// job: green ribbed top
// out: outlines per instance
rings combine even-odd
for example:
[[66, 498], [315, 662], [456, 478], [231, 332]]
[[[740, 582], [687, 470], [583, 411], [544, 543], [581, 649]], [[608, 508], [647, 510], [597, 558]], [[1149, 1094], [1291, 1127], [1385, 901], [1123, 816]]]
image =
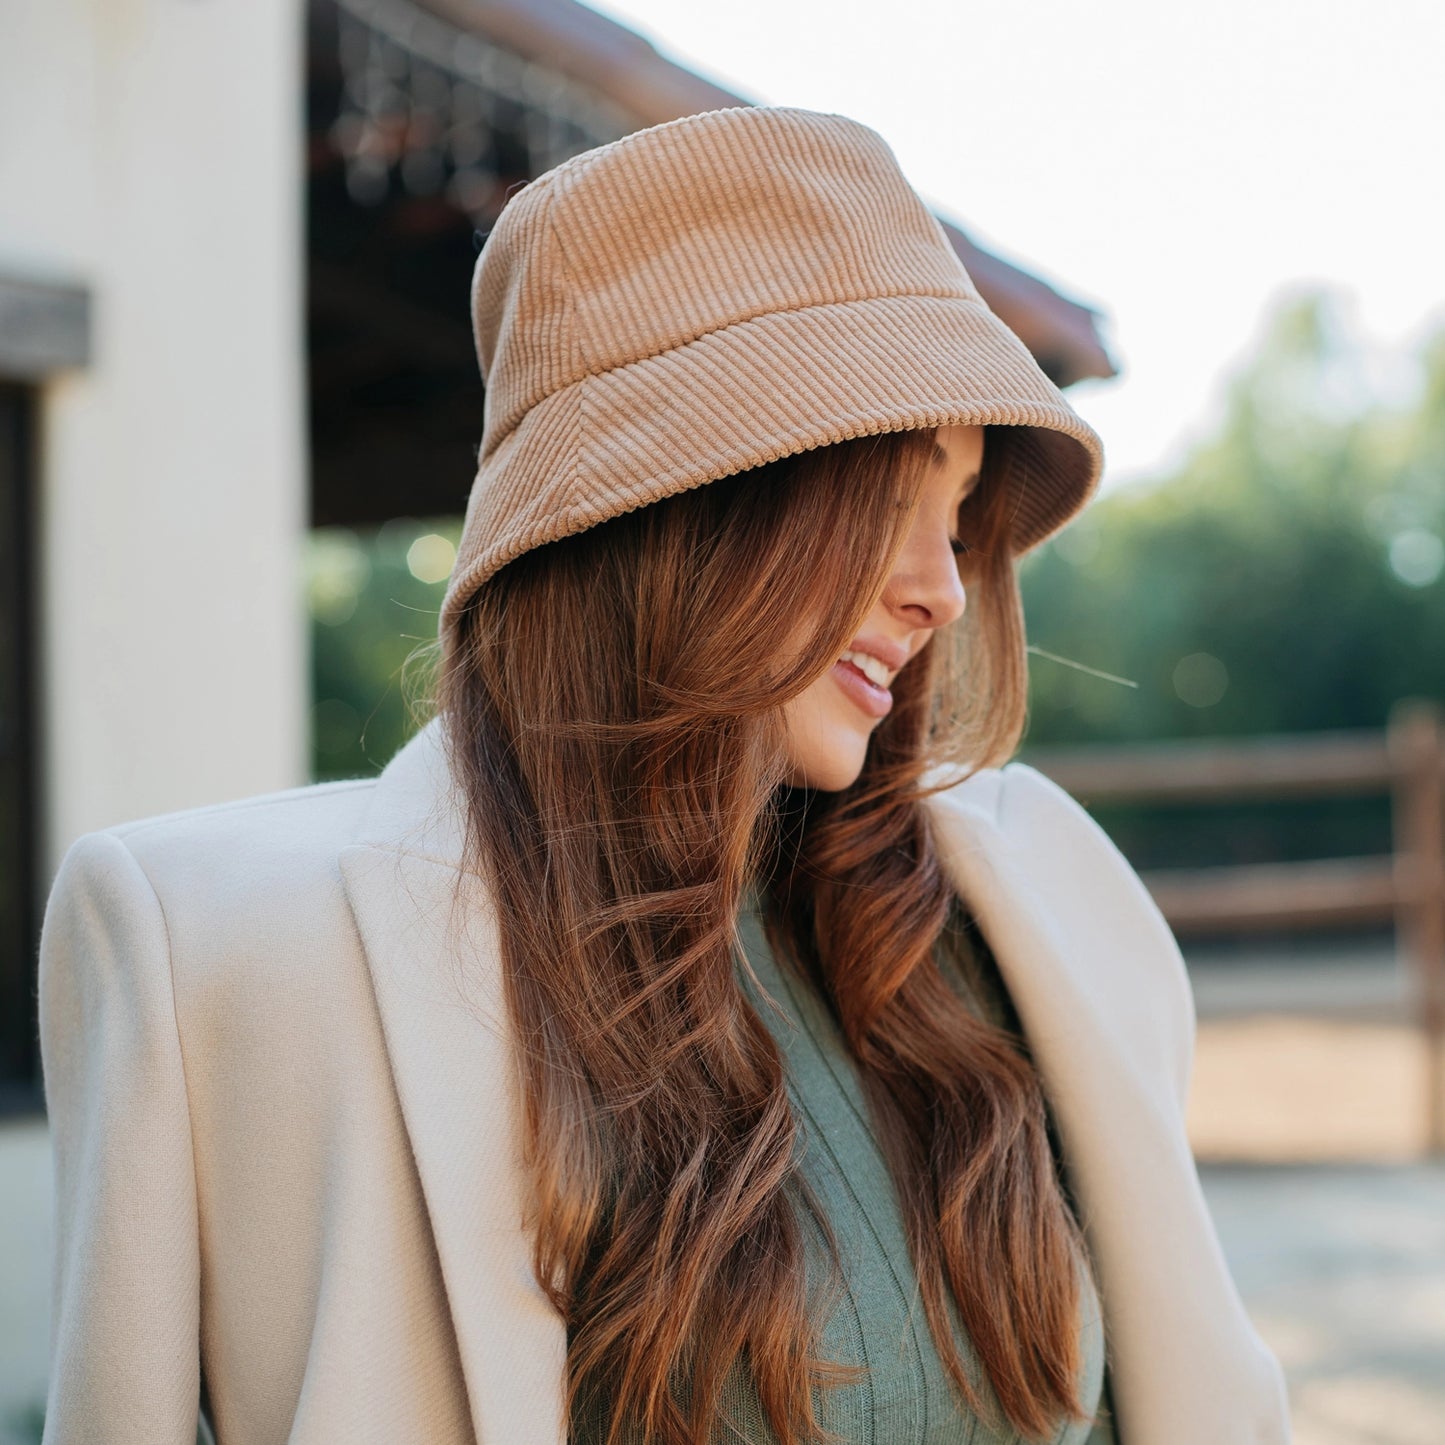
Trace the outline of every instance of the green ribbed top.
[[[990, 1428], [954, 1396], [928, 1329], [889, 1170], [872, 1133], [861, 1087], [839, 1030], [824, 1000], [791, 971], [779, 968], [750, 901], [738, 920], [746, 958], [787, 1021], [764, 1004], [758, 1011], [780, 1045], [800, 1134], [801, 1171], [833, 1228], [846, 1283], [823, 1327], [822, 1351], [829, 1360], [868, 1367], [864, 1380], [820, 1393], [820, 1423], [848, 1445], [1020, 1445], [1012, 1427]], [[1067, 1422], [1053, 1438], [1054, 1445], [1115, 1445], [1098, 1300], [1086, 1271], [1081, 1271], [1080, 1322], [1083, 1361], [1079, 1390], [1084, 1407], [1100, 1414], [1099, 1424]], [[714, 1445], [740, 1441], [768, 1445], [775, 1441], [745, 1369], [736, 1367], [724, 1392], [724, 1416], [711, 1434]], [[975, 948], [960, 983], [966, 996], [992, 1020], [1018, 1030], [1017, 1017], [987, 948]], [[801, 1212], [809, 1277], [826, 1281], [830, 1268], [826, 1245], [815, 1220]], [[607, 1421], [583, 1408], [571, 1420], [570, 1445], [601, 1445]], [[955, 1330], [970, 1379], [992, 1405], [997, 1403], [955, 1313]], [[740, 969], [740, 983], [757, 1005], [756, 991]]]

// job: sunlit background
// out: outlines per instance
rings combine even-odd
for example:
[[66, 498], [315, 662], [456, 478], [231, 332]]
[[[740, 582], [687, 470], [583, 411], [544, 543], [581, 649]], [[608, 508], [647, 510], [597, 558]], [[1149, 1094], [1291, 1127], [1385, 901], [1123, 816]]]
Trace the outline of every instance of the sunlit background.
[[1033, 649], [1031, 711], [1022, 757], [1074, 791], [1138, 868], [1184, 945], [1200, 1019], [1189, 1123], [1207, 1194], [1252, 1317], [1287, 1368], [1299, 1445], [1437, 1445], [1445, 1434], [1445, 877], [1441, 837], [1445, 652], [1445, 201], [1439, 179], [1445, 8], [1407, 0], [1371, 8], [1278, 1], [1185, 6], [738, 0], [728, 6], [633, 0], [13, 0], [0, 17], [0, 978], [0, 1441], [37, 1439], [47, 1360], [49, 1181], [33, 1016], [34, 941], [53, 868], [79, 833], [155, 813], [379, 770], [426, 712], [429, 653], [480, 437], [483, 400], [465, 310], [475, 252], [512, 188], [576, 151], [693, 110], [760, 101], [839, 111], [878, 128], [941, 220], [983, 294], [1105, 439], [1109, 467], [1096, 504], [1020, 567]]

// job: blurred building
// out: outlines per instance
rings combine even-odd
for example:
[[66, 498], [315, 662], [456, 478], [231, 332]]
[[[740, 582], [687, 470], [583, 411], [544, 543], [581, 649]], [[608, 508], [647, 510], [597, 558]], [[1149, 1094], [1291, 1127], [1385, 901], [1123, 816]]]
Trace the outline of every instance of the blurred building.
[[[249, 0], [244, 6], [150, 0], [18, 0], [6, 8], [0, 58], [0, 882], [0, 1104], [11, 1118], [34, 1117], [39, 1105], [32, 983], [40, 910], [56, 862], [79, 833], [124, 820], [305, 782], [308, 764], [307, 625], [300, 562], [307, 526], [460, 512], [470, 484], [483, 407], [465, 304], [477, 246], [513, 188], [570, 154], [636, 129], [700, 110], [748, 102], [661, 57], [645, 40], [571, 0]], [[1059, 384], [1114, 374], [1093, 312], [975, 245], [953, 224], [948, 231], [984, 296]], [[47, 1248], [10, 1244], [44, 1228], [32, 1137], [29, 1173], [11, 1171], [0, 1276], [0, 1411], [44, 1374], [44, 1321], [10, 1302], [44, 1298]]]

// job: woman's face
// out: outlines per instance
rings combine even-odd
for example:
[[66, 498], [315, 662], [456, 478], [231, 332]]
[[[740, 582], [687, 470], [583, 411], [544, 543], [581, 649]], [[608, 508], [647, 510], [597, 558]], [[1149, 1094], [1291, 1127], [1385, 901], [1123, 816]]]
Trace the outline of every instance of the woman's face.
[[880, 598], [842, 660], [783, 707], [791, 766], [789, 784], [836, 791], [850, 786], [860, 775], [870, 734], [893, 705], [888, 684], [937, 629], [955, 621], [964, 612], [965, 600], [956, 557], [958, 512], [961, 501], [977, 483], [983, 453], [984, 428], [956, 425], [937, 428], [935, 453], [926, 475], [924, 494], [911, 529]]

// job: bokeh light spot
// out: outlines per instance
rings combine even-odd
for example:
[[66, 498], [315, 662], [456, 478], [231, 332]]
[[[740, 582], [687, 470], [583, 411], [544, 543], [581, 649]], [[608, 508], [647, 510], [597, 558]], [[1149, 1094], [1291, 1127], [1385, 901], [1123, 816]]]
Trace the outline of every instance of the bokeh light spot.
[[1418, 528], [1411, 528], [1398, 533], [1390, 542], [1388, 555], [1390, 568], [1399, 580], [1413, 587], [1424, 587], [1434, 583], [1445, 569], [1445, 542], [1434, 533]]
[[437, 533], [428, 533], [416, 538], [407, 550], [407, 564], [412, 576], [424, 583], [433, 584], [445, 581], [450, 574], [456, 558], [455, 548], [451, 541]]
[[333, 528], [311, 533], [306, 554], [306, 574], [308, 601], [313, 616], [324, 625], [336, 626], [348, 621], [355, 611], [360, 594], [370, 578], [371, 563], [360, 540], [350, 529]]
[[1175, 694], [1187, 705], [1197, 708], [1207, 708], [1215, 705], [1223, 698], [1228, 686], [1228, 673], [1223, 663], [1211, 654], [1199, 652], [1186, 655], [1176, 665], [1172, 677]]

